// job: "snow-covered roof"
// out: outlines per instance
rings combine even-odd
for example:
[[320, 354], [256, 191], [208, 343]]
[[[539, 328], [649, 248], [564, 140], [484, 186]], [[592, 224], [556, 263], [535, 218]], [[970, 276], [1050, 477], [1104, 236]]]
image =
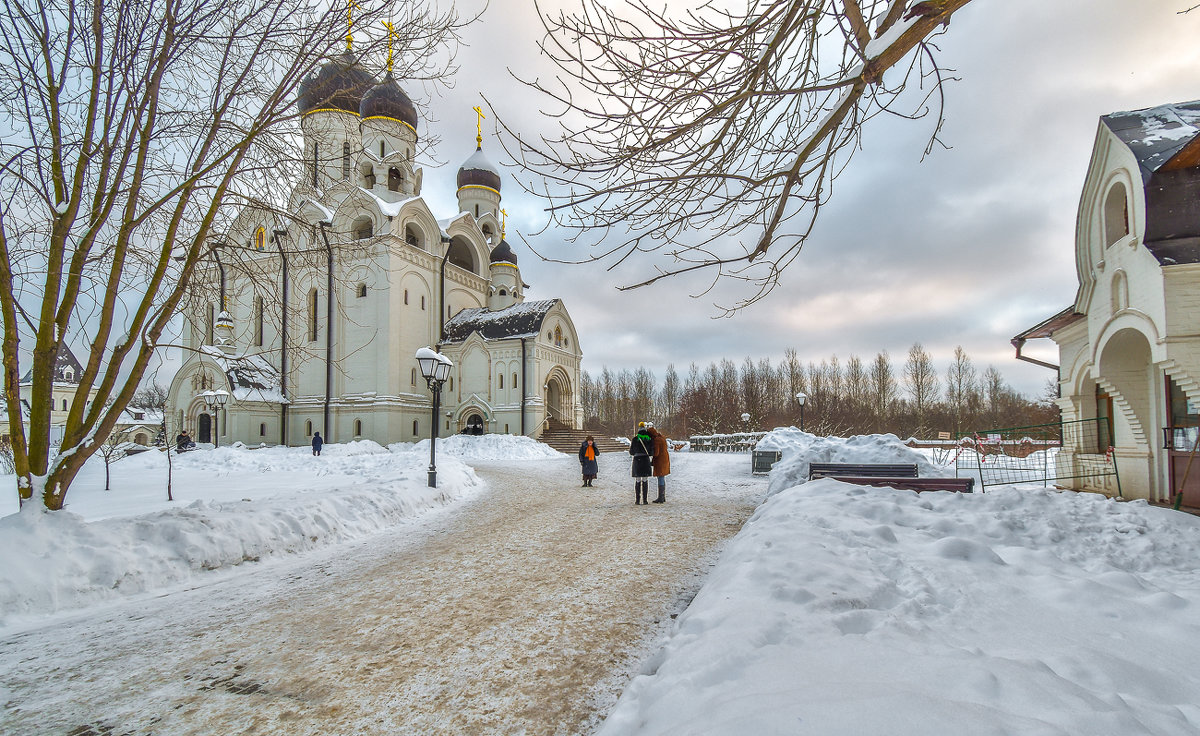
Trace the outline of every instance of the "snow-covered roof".
[[484, 340], [490, 340], [537, 336], [546, 315], [561, 300], [554, 299], [519, 303], [497, 311], [491, 311], [485, 308], [463, 309], [445, 324], [445, 343], [464, 342], [471, 334], [478, 332]]
[[1139, 162], [1144, 180], [1165, 164], [1190, 142], [1200, 134], [1200, 100], [1182, 103], [1168, 104], [1136, 111], [1116, 112], [1101, 117], [1102, 122], [1127, 145]]
[[389, 201], [381, 197], [371, 190], [359, 186], [359, 190], [372, 198], [375, 202], [381, 213], [388, 217], [394, 217], [399, 215], [402, 208], [408, 203], [420, 197], [405, 197], [395, 202]]
[[[56, 358], [53, 377], [53, 382], [78, 385], [83, 368], [65, 341], [60, 343], [60, 345]], [[32, 368], [21, 378], [20, 383], [27, 384], [32, 382]]]
[[233, 389], [232, 394], [236, 401], [258, 401], [270, 403], [288, 403], [282, 392], [280, 372], [261, 355], [229, 355], [212, 346], [202, 346], [201, 350], [219, 365], [228, 378]]
[[127, 407], [121, 414], [117, 421], [117, 425], [133, 425], [137, 424], [148, 425], [158, 425], [162, 423], [163, 419], [163, 412], [158, 409], [154, 409]]

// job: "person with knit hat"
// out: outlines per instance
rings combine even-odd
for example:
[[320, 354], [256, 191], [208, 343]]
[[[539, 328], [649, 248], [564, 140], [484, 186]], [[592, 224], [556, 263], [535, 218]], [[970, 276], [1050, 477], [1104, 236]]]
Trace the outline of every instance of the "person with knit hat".
[[638, 432], [631, 440], [629, 453], [633, 456], [631, 474], [635, 480], [635, 505], [648, 505], [648, 479], [652, 473], [653, 439], [648, 432], [646, 422], [640, 422], [638, 426]]
[[582, 467], [583, 487], [591, 487], [593, 480], [597, 478], [598, 472], [598, 456], [599, 452], [592, 435], [588, 435], [582, 445], [579, 451], [579, 459]]

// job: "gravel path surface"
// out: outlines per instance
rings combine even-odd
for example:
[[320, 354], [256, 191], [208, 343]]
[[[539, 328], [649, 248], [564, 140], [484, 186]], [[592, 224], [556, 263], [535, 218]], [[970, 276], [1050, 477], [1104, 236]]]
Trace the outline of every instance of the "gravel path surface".
[[7, 734], [573, 734], [590, 732], [696, 590], [723, 543], [734, 534], [765, 495], [766, 480], [748, 475], [749, 457], [677, 454], [665, 504], [635, 507], [626, 457], [603, 455], [596, 487], [580, 489], [576, 459], [475, 464], [489, 488], [464, 503], [371, 538], [298, 559], [265, 563], [192, 589], [130, 601], [0, 638], [0, 732]]

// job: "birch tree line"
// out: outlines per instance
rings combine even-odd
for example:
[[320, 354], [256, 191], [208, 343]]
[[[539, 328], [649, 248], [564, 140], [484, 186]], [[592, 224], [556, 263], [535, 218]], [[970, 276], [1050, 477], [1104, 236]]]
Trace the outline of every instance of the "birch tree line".
[[614, 372], [605, 367], [596, 377], [584, 371], [579, 389], [588, 429], [611, 435], [626, 435], [639, 421], [650, 420], [673, 437], [760, 430], [800, 425], [801, 409], [795, 395], [805, 393], [804, 429], [812, 433], [845, 436], [868, 433], [892, 433], [902, 437], [935, 438], [938, 432], [978, 431], [1058, 421], [1052, 380], [1040, 397], [1026, 397], [1013, 389], [994, 365], [980, 371], [963, 348], [958, 346], [944, 375], [937, 372], [933, 358], [920, 343], [914, 343], [900, 365], [884, 350], [868, 360], [853, 354], [843, 361], [836, 354], [819, 362], [803, 362], [791, 348], [778, 363], [747, 357], [739, 363], [727, 358], [703, 367], [693, 362], [682, 372], [668, 364], [661, 381], [647, 368]]

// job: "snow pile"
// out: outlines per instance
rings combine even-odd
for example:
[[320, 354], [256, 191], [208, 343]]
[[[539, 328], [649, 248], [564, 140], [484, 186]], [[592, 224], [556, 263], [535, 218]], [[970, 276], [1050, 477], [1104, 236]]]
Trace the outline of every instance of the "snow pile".
[[926, 455], [906, 446], [899, 438], [892, 434], [859, 435], [847, 438], [817, 436], [792, 427], [777, 428], [765, 436], [754, 448], [758, 451], [781, 451], [781, 460], [772, 467], [769, 482], [769, 493], [775, 493], [808, 481], [810, 463], [898, 464], [904, 463], [917, 465], [919, 477], [954, 476], [953, 468], [943, 468], [932, 463]]
[[159, 451], [144, 453], [112, 464], [112, 492], [103, 491], [103, 462], [93, 457], [70, 490], [67, 511], [48, 513], [31, 503], [21, 512], [0, 519], [0, 624], [17, 615], [31, 615], [76, 608], [119, 597], [188, 582], [198, 574], [280, 554], [295, 553], [366, 535], [432, 508], [447, 504], [480, 486], [475, 472], [456, 457], [438, 457], [438, 489], [427, 488], [428, 453], [388, 450], [373, 442], [326, 445], [320, 458], [309, 449], [280, 447], [252, 450], [239, 446], [183, 453], [172, 458], [172, 488], [176, 502], [166, 502], [166, 455]]
[[[487, 461], [510, 460], [519, 461], [563, 457], [562, 453], [530, 437], [500, 434], [474, 435], [457, 434], [446, 438], [439, 438], [436, 444], [436, 453], [439, 458], [444, 453], [466, 461]], [[413, 452], [422, 452], [427, 459], [430, 451], [430, 443], [428, 438], [413, 445]]]
[[1178, 734], [1199, 732], [1200, 646], [1200, 519], [1140, 502], [1116, 502], [1094, 494], [1058, 493], [1034, 487], [1001, 487], [986, 494], [918, 493], [854, 486], [826, 478], [779, 492], [765, 502], [732, 542], [661, 651], [644, 665], [603, 725], [600, 734], [766, 733], [859, 734]]

